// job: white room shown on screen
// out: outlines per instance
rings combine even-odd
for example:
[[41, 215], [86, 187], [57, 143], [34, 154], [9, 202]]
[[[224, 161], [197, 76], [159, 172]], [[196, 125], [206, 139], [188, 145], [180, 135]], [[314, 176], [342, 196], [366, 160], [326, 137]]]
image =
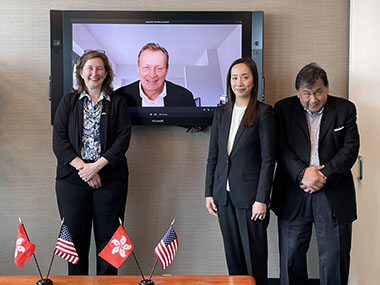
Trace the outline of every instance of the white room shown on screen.
[[[241, 57], [242, 49], [242, 24], [236, 24], [114, 24], [103, 24], [72, 24], [73, 46], [73, 55], [79, 57], [87, 49], [100, 49], [105, 51], [111, 62], [115, 75], [113, 85], [115, 89], [138, 80], [137, 65], [137, 59], [140, 49], [146, 44], [151, 42], [159, 44], [169, 52], [169, 70], [166, 79], [177, 84], [185, 87], [191, 91], [195, 98], [200, 98], [201, 106], [216, 106], [220, 101], [220, 97], [225, 94], [227, 72], [230, 65], [235, 59]], [[75, 77], [73, 83], [75, 87]]]

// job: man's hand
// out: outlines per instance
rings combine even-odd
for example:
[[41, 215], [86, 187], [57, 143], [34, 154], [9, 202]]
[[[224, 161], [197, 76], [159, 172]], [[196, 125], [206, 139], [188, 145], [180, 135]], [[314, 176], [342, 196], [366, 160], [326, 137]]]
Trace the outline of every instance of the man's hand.
[[323, 187], [326, 182], [326, 178], [320, 170], [324, 168], [324, 165], [320, 166], [311, 166], [306, 168], [305, 171], [303, 178], [301, 181], [300, 186], [301, 189], [308, 193], [314, 193], [318, 191]]

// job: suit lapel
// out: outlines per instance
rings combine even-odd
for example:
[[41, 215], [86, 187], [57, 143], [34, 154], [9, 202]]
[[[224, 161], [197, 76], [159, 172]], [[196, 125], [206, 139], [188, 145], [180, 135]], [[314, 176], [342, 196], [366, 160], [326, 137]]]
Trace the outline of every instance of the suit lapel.
[[137, 83], [133, 86], [134, 91], [133, 89], [132, 94], [128, 94], [129, 96], [132, 95], [133, 99], [134, 97], [135, 105], [138, 107], [142, 107], [142, 98], [140, 96], [140, 87], [139, 89], [140, 80], [139, 80], [135, 82]]
[[310, 141], [310, 137], [307, 120], [306, 118], [305, 111], [301, 104], [300, 103], [298, 98], [297, 97], [297, 101], [294, 105], [292, 116], [293, 118], [300, 128], [308, 141]]
[[[224, 135], [225, 135], [225, 140], [226, 150], [227, 152], [227, 147], [229, 136], [231, 125], [233, 111], [234, 110], [229, 108], [227, 109], [226, 110], [226, 119], [223, 127], [226, 132]], [[231, 149], [230, 156], [232, 155], [239, 141], [239, 140], [245, 129], [245, 127], [240, 124], [238, 128], [237, 132], [234, 139], [233, 145]]]
[[[176, 104], [172, 102], [171, 101], [170, 93], [171, 95], [174, 91], [171, 90], [171, 86], [165, 79], [166, 89], [166, 95], [163, 99], [164, 103], [164, 106], [175, 106]], [[176, 93], [175, 95], [177, 95]]]
[[335, 108], [335, 101], [329, 96], [323, 112], [323, 114], [320, 127], [319, 142], [321, 142], [324, 137], [329, 129], [331, 125], [334, 121], [336, 115]]
[[236, 147], [243, 133], [246, 128], [240, 124], [235, 137], [233, 145], [231, 150], [230, 157], [234, 151], [234, 150]]
[[[80, 151], [82, 146], [83, 128], [83, 99], [79, 100], [78, 98], [78, 113], [77, 111], [78, 117], [78, 122], [79, 122], [78, 126], [79, 140], [78, 139], [79, 145], [79, 149]], [[78, 97], [79, 99], [79, 95], [77, 95]]]
[[[104, 98], [103, 103], [101, 116], [100, 123], [100, 129], [101, 143], [102, 153], [103, 151], [104, 153], [107, 142], [107, 131], [108, 121], [110, 109], [110, 102], [105, 99]], [[112, 101], [112, 94], [110, 97]]]
[[227, 154], [227, 146], [229, 135], [231, 125], [232, 115], [232, 109], [230, 108], [226, 108], [222, 117], [226, 119], [222, 120], [222, 122], [223, 122], [221, 126], [222, 130], [220, 131], [222, 132], [223, 144], [224, 145], [226, 146], [225, 150]]

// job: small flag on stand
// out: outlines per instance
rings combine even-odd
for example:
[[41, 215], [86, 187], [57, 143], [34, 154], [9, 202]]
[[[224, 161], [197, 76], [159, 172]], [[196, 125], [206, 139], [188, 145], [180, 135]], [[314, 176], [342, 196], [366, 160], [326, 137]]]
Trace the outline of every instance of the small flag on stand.
[[54, 254], [61, 257], [71, 263], [76, 264], [79, 260], [79, 258], [74, 245], [70, 234], [68, 228], [65, 224], [62, 224], [58, 238], [57, 242], [55, 247]]
[[178, 239], [173, 227], [171, 225], [166, 233], [156, 247], [154, 251], [157, 257], [161, 263], [162, 264], [162, 268], [163, 270], [167, 268], [171, 263], [174, 258], [178, 245]]
[[23, 225], [20, 223], [17, 234], [16, 245], [15, 252], [14, 261], [17, 266], [22, 267], [28, 260], [33, 254], [35, 249], [35, 245], [29, 241], [29, 240], [24, 229]]
[[120, 225], [108, 243], [98, 255], [106, 261], [118, 269], [121, 265], [128, 257], [134, 248], [122, 225]]

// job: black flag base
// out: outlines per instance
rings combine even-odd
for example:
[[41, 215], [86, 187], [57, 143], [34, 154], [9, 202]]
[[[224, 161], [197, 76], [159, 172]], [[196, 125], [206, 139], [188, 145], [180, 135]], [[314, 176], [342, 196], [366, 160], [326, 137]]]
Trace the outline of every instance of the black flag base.
[[53, 281], [50, 279], [41, 279], [35, 284], [38, 285], [53, 285]]
[[155, 284], [153, 280], [149, 279], [143, 279], [145, 280], [141, 280], [139, 284], [140, 285], [153, 285]]

